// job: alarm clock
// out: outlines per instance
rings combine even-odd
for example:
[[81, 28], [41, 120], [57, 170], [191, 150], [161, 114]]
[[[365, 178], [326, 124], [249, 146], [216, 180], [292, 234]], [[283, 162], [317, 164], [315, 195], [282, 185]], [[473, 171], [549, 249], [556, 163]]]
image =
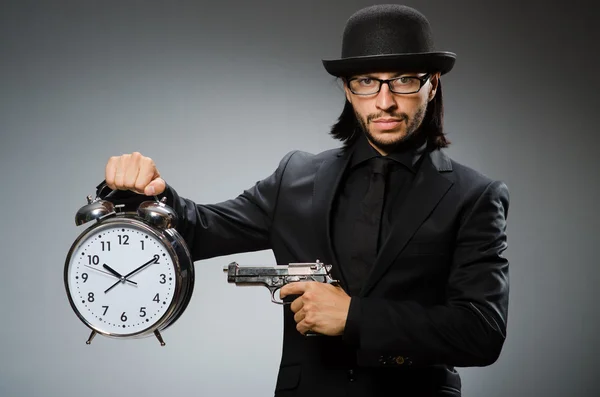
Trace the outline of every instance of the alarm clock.
[[182, 314], [190, 301], [194, 285], [194, 272], [193, 261], [185, 241], [175, 228], [177, 223], [177, 216], [173, 209], [166, 205], [166, 198], [143, 201], [135, 211], [123, 211], [123, 205], [116, 205], [106, 199], [112, 192], [104, 198], [87, 196], [87, 203], [76, 212], [75, 221], [77, 226], [90, 222], [94, 222], [77, 237], [68, 251], [64, 269], [64, 282], [69, 302], [76, 315], [92, 331], [85, 343], [89, 345], [96, 334], [123, 339], [143, 338], [154, 335], [163, 347], [165, 343], [160, 332], [173, 324]]

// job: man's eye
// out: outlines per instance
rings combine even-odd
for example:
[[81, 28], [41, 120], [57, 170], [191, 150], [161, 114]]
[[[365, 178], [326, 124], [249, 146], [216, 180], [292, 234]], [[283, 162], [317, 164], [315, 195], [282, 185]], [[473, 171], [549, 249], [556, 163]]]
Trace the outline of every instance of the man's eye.
[[405, 84], [409, 84], [413, 82], [413, 81], [412, 77], [401, 77], [397, 79], [394, 81], [398, 84], [404, 85]]
[[374, 84], [374, 80], [370, 78], [360, 78], [362, 79], [358, 79], [359, 84], [363, 86], [367, 86], [372, 85]]

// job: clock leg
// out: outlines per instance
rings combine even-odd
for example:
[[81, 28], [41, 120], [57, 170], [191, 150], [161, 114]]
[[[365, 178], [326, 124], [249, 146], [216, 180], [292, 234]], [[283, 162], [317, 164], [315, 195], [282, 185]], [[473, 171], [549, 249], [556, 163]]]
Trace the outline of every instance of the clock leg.
[[160, 333], [158, 330], [155, 330], [154, 333], [156, 337], [159, 341], [161, 345], [161, 346], [165, 346], [165, 342], [164, 342]]
[[91, 343], [91, 342], [95, 336], [96, 335], [96, 331], [92, 331], [87, 341], [86, 342], [87, 345], [90, 345]]

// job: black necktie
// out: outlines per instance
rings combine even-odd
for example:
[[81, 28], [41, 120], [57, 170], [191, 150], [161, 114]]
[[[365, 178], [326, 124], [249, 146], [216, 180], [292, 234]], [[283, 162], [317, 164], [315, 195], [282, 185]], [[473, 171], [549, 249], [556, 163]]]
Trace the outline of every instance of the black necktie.
[[380, 245], [380, 234], [381, 220], [383, 209], [386, 179], [389, 168], [387, 159], [383, 157], [377, 157], [370, 160], [371, 171], [369, 187], [360, 205], [360, 210], [357, 216], [354, 227], [354, 239], [350, 242], [352, 253], [351, 258], [352, 276], [350, 282], [350, 287], [354, 293], [358, 293], [377, 257], [378, 250]]

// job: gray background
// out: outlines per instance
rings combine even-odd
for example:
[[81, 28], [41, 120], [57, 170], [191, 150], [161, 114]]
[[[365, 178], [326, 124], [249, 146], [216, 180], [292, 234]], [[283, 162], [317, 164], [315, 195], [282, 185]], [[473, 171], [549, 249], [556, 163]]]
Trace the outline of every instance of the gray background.
[[[167, 181], [183, 195], [208, 204], [233, 197], [273, 171], [281, 157], [292, 148], [316, 152], [338, 146], [326, 133], [343, 106], [342, 90], [321, 66], [321, 58], [338, 58], [344, 24], [351, 14], [371, 1], [240, 1], [143, 1], [3, 2], [0, 11], [0, 168], [2, 195], [0, 306], [0, 396], [94, 396], [121, 395], [160, 396], [175, 392], [201, 396], [270, 395], [274, 386], [281, 345], [280, 307], [271, 303], [266, 288], [237, 288], [227, 283], [221, 267], [234, 259], [243, 264], [272, 264], [273, 256], [268, 250], [196, 262], [197, 282], [193, 299], [181, 319], [163, 334], [167, 345], [161, 348], [154, 338], [126, 341], [97, 337], [90, 346], [84, 345], [89, 332], [69, 308], [62, 280], [64, 260], [72, 242], [82, 230], [74, 225], [74, 214], [102, 178], [108, 157], [137, 150], [153, 158]], [[511, 193], [508, 258], [511, 262], [511, 297], [508, 338], [500, 359], [491, 367], [462, 369], [465, 396], [600, 396], [597, 374], [600, 350], [596, 286], [600, 283], [600, 273], [594, 249], [598, 247], [598, 133], [591, 116], [597, 105], [597, 71], [586, 52], [596, 47], [597, 17], [584, 2], [572, 1], [553, 6], [549, 1], [406, 1], [424, 12], [431, 21], [439, 48], [458, 53], [455, 69], [443, 79], [446, 108], [446, 129], [453, 144], [447, 152], [456, 159], [508, 184]]]

